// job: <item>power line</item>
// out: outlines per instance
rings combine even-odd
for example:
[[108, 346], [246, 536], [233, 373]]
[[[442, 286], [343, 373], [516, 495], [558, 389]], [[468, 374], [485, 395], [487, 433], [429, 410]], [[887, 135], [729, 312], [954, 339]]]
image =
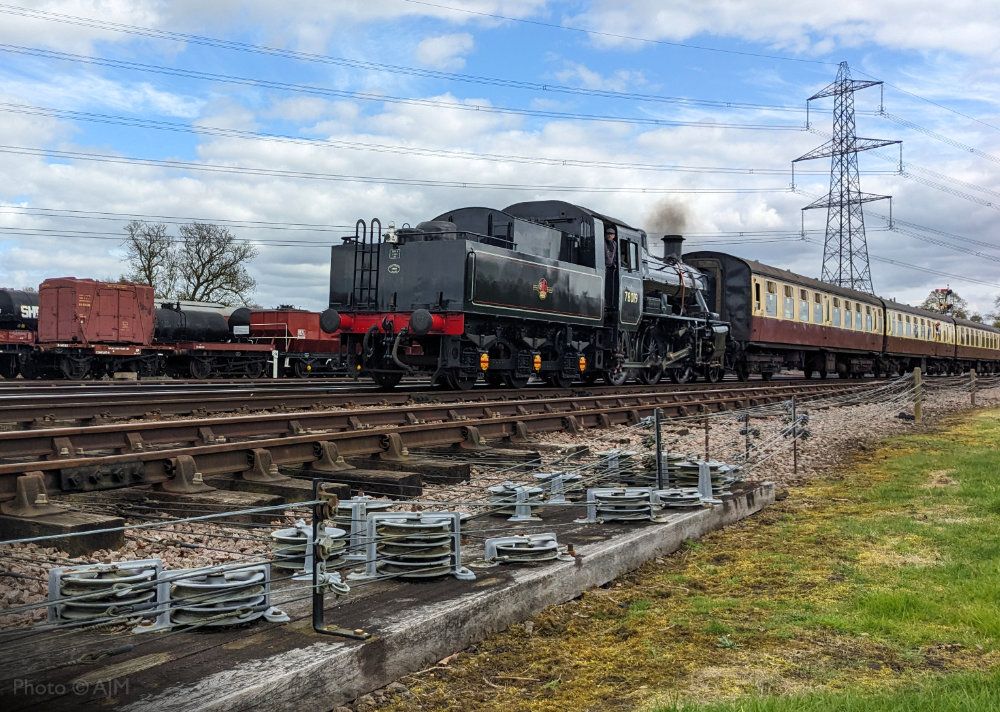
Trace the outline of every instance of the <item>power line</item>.
[[[0, 102], [0, 111], [27, 115], [44, 116], [61, 119], [127, 126], [136, 128], [158, 130], [252, 140], [258, 140], [351, 150], [467, 160], [480, 160], [566, 167], [600, 168], [622, 170], [750, 175], [787, 175], [787, 169], [777, 168], [711, 166], [692, 166], [661, 164], [628, 163], [594, 160], [470, 152], [429, 147], [409, 146], [331, 139], [316, 139], [277, 133], [252, 131], [199, 124], [195, 125], [110, 114], [70, 110], [48, 107]], [[895, 171], [876, 171], [870, 173], [880, 175], [894, 175]], [[802, 171], [802, 174], [825, 174], [820, 171]]]
[[770, 131], [804, 131], [806, 127], [786, 124], [746, 124], [710, 121], [690, 121], [591, 114], [453, 102], [330, 88], [314, 85], [304, 85], [257, 78], [215, 73], [121, 60], [86, 56], [72, 53], [0, 43], [0, 51], [28, 56], [99, 66], [214, 82], [266, 88], [296, 93], [425, 107], [441, 108], [475, 112], [569, 120], [656, 126], [673, 126]]
[[474, 182], [392, 177], [384, 177], [272, 169], [170, 160], [120, 156], [87, 152], [65, 151], [43, 148], [0, 145], [0, 153], [35, 156], [45, 158], [59, 158], [115, 164], [136, 165], [214, 173], [247, 175], [341, 182], [349, 182], [448, 188], [463, 188], [568, 192], [605, 193], [676, 194], [733, 194], [756, 193], [790, 193], [790, 188], [689, 188], [538, 185]]
[[634, 36], [571, 26], [523, 18], [516, 18], [498, 14], [455, 7], [422, 0], [401, 0], [404, 2], [457, 12], [514, 22], [585, 34], [646, 43], [727, 54], [793, 62], [836, 66], [836, 62], [798, 58], [780, 55], [774, 55], [700, 45]]
[[965, 152], [990, 161], [996, 163], [1000, 164], [1000, 157], [996, 156], [944, 135], [911, 121], [887, 112], [883, 112], [882, 116], [898, 124], [919, 132], [929, 137]]
[[552, 93], [561, 93], [617, 99], [657, 102], [731, 109], [751, 109], [802, 113], [806, 110], [800, 106], [759, 104], [755, 103], [700, 99], [570, 86], [554, 83], [544, 83], [500, 77], [473, 75], [402, 65], [398, 65], [292, 50], [129, 24], [120, 23], [29, 8], [0, 4], [0, 12], [40, 20], [88, 27], [139, 36], [187, 43], [296, 60], [374, 71], [430, 78]]

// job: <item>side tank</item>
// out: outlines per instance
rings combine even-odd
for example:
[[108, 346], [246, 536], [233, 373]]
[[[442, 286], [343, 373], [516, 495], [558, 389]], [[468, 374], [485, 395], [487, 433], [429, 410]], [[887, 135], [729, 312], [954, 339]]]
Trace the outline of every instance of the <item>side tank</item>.
[[226, 317], [218, 311], [199, 310], [180, 306], [175, 303], [163, 303], [155, 310], [155, 341], [162, 343], [170, 343], [194, 341], [205, 342], [226, 342], [230, 340], [230, 329]]
[[37, 292], [30, 292], [5, 288], [0, 288], [0, 329], [17, 330], [15, 329], [37, 330], [39, 306], [39, 296]]

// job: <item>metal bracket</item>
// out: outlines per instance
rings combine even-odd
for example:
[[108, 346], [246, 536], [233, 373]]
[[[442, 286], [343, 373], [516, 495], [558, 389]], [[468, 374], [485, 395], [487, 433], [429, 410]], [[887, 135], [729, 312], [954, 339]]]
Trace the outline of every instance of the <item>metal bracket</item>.
[[204, 483], [202, 473], [196, 471], [196, 463], [191, 455], [180, 455], [171, 459], [167, 468], [168, 472], [172, 474], [171, 478], [159, 484], [159, 489], [166, 492], [176, 494], [197, 494], [216, 490], [214, 488]]
[[403, 444], [401, 437], [398, 433], [389, 433], [381, 436], [380, 444], [383, 450], [379, 455], [380, 459], [388, 461], [406, 461], [409, 457], [409, 452]]
[[62, 513], [67, 510], [49, 503], [45, 486], [43, 473], [39, 471], [33, 471], [17, 477], [16, 482], [16, 494], [13, 500], [0, 503], [0, 512], [5, 515], [26, 518], [31, 518]]
[[529, 437], [527, 425], [524, 421], [515, 421], [513, 424], [513, 432], [505, 437], [510, 443], [527, 443]]
[[354, 467], [346, 463], [343, 457], [339, 454], [339, 450], [335, 442], [325, 441], [314, 444], [314, 453], [317, 458], [316, 462], [312, 463], [309, 467], [312, 471], [322, 473], [330, 474], [355, 469]]
[[476, 426], [464, 426], [460, 429], [464, 440], [460, 443], [457, 443], [457, 447], [462, 450], [481, 451], [491, 449], [482, 443], [480, 431]]
[[257, 448], [252, 450], [248, 460], [250, 468], [242, 473], [242, 478], [248, 482], [266, 483], [281, 482], [287, 479], [279, 473], [277, 465], [273, 464], [272, 456], [269, 450], [261, 448]]

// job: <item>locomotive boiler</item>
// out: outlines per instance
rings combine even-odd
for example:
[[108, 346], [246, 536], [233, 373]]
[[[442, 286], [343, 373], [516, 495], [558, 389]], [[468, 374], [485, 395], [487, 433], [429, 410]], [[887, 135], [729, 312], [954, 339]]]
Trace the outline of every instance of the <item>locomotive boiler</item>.
[[481, 375], [491, 385], [522, 388], [533, 374], [561, 388], [578, 379], [620, 384], [633, 375], [652, 384], [665, 375], [682, 382], [700, 374], [714, 381], [722, 375], [727, 328], [705, 305], [705, 278], [673, 253], [662, 259], [651, 257], [646, 233], [620, 220], [560, 200], [516, 203], [502, 210], [479, 207], [458, 208], [411, 227], [381, 229], [380, 221], [358, 222], [354, 236], [331, 250], [330, 308], [320, 318], [324, 331], [338, 333], [348, 366], [373, 378], [381, 387], [392, 387], [406, 374], [423, 374], [454, 389], [469, 389]]

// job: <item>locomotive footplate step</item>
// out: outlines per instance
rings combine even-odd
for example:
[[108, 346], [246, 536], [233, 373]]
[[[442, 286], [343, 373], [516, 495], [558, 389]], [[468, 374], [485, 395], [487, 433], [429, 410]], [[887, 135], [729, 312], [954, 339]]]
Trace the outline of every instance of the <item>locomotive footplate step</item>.
[[[365, 494], [386, 496], [394, 498], [420, 497], [424, 479], [420, 473], [411, 471], [387, 469], [378, 470], [357, 468], [334, 473], [316, 473], [318, 477], [327, 478], [330, 482], [341, 483], [350, 489], [350, 493], [342, 498], [346, 499], [355, 493], [361, 492]], [[308, 468], [303, 468], [297, 475], [310, 479], [313, 475]], [[365, 460], [367, 464], [372, 460]], [[307, 484], [312, 485], [307, 481], [303, 481]]]
[[381, 459], [376, 456], [371, 458], [349, 458], [348, 463], [355, 467], [362, 468], [376, 468], [389, 471], [418, 473], [424, 482], [436, 484], [451, 484], [469, 481], [471, 473], [471, 463], [443, 459], [416, 457], [411, 456], [407, 459], [398, 461]]
[[[98, 549], [115, 549], [124, 546], [124, 533], [120, 531], [105, 532], [100, 530], [121, 527], [126, 523], [119, 517], [68, 510], [64, 512], [27, 518], [0, 515], [0, 539], [6, 540], [42, 536], [63, 535], [67, 536], [39, 543], [40, 546], [51, 547], [64, 551], [73, 556], [83, 555]], [[79, 532], [95, 532], [78, 536]]]

